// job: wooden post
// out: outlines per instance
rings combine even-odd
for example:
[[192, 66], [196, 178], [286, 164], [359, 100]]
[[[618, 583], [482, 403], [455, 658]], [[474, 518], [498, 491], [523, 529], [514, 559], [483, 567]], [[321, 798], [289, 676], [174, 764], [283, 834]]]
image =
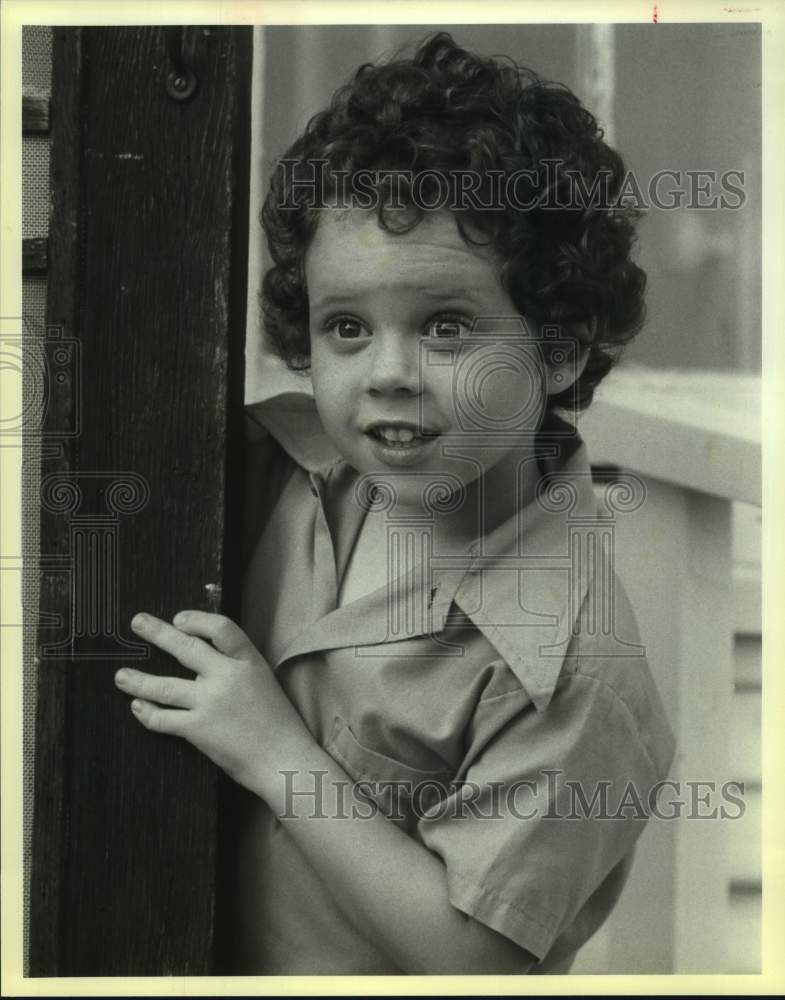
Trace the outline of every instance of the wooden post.
[[242, 499], [242, 423], [247, 266], [251, 50], [250, 28], [56, 28], [54, 40], [52, 98], [52, 199], [47, 342], [49, 406], [43, 432], [42, 485], [42, 566], [30, 962], [32, 976], [206, 974], [213, 964], [218, 776], [212, 765], [185, 742], [148, 733], [131, 716], [128, 698], [116, 691], [112, 676], [124, 663], [164, 675], [186, 673], [171, 657], [138, 641], [128, 626], [133, 614], [144, 609], [168, 620], [182, 608], [216, 609], [206, 585], [222, 586], [224, 612], [236, 617], [239, 607], [239, 539], [235, 537]]

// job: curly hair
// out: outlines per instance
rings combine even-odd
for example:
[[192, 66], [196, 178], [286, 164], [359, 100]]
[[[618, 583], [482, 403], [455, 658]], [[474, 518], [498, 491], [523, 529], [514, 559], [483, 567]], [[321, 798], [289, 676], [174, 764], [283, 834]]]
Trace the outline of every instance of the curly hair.
[[[263, 278], [261, 301], [265, 327], [275, 349], [293, 371], [309, 368], [308, 300], [303, 260], [319, 221], [320, 208], [314, 205], [314, 178], [322, 192], [337, 190], [338, 179], [365, 171], [455, 176], [461, 172], [482, 178], [481, 187], [467, 205], [451, 206], [463, 239], [477, 243], [468, 230], [481, 235], [502, 260], [502, 284], [522, 316], [540, 326], [556, 324], [567, 333], [580, 329], [589, 346], [586, 368], [570, 388], [549, 397], [548, 408], [582, 409], [590, 404], [595, 389], [644, 322], [645, 273], [630, 259], [639, 212], [616, 201], [626, 173], [621, 156], [604, 142], [599, 124], [565, 85], [546, 81], [507, 57], [482, 58], [458, 46], [444, 31], [425, 39], [410, 58], [360, 66], [350, 83], [337, 90], [328, 108], [315, 115], [278, 164], [260, 216], [274, 263]], [[524, 209], [506, 193], [503, 205], [491, 204], [488, 195], [494, 179], [515, 175], [530, 184], [529, 198]], [[408, 199], [405, 225], [393, 224], [385, 197], [376, 201], [380, 226], [397, 232], [415, 227], [423, 214], [422, 197]], [[584, 194], [601, 181], [603, 199], [575, 199], [576, 177]], [[554, 177], [553, 163], [562, 168]]]

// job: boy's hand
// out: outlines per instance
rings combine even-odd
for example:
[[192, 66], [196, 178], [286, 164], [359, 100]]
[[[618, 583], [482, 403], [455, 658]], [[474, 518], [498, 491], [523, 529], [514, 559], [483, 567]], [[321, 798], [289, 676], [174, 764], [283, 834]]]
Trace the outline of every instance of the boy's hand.
[[196, 674], [194, 679], [155, 676], [125, 667], [117, 672], [114, 680], [119, 689], [135, 698], [130, 707], [141, 723], [151, 731], [183, 737], [199, 749], [235, 780], [260, 794], [266, 780], [289, 762], [286, 753], [299, 740], [312, 738], [291, 702], [287, 698], [266, 661], [239, 626], [223, 615], [199, 611], [185, 611], [175, 615], [172, 625], [151, 615], [137, 615], [131, 623], [136, 634], [174, 656], [181, 664]]

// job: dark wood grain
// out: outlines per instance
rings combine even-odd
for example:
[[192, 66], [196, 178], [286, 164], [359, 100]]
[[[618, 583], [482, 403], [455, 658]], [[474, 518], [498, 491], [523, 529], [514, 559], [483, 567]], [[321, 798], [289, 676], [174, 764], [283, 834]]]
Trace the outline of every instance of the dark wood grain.
[[22, 128], [23, 134], [44, 134], [48, 132], [50, 127], [50, 101], [48, 96], [29, 93], [23, 93], [22, 114]]
[[48, 254], [48, 242], [46, 238], [25, 238], [23, 242], [22, 270], [23, 276], [40, 276], [47, 274]]
[[[242, 483], [236, 434], [241, 426], [247, 266], [250, 54], [250, 29], [199, 28], [193, 43], [192, 65], [200, 84], [192, 100], [178, 103], [166, 94], [167, 57], [161, 28], [82, 28], [78, 131], [69, 138], [78, 148], [76, 176], [67, 177], [68, 192], [54, 190], [56, 218], [76, 198], [77, 259], [74, 291], [56, 291], [50, 299], [50, 323], [58, 317], [76, 331], [81, 347], [81, 426], [68, 467], [84, 494], [78, 514], [91, 531], [111, 535], [117, 575], [103, 585], [117, 601], [112, 634], [66, 636], [49, 629], [48, 647], [70, 640], [70, 657], [50, 664], [42, 651], [42, 675], [56, 673], [64, 689], [59, 720], [52, 720], [44, 687], [39, 726], [59, 727], [60, 833], [47, 848], [59, 855], [57, 900], [48, 899], [51, 911], [30, 928], [38, 954], [34, 975], [201, 975], [212, 969], [216, 886], [218, 774], [212, 765], [183, 740], [149, 734], [131, 717], [128, 698], [116, 691], [112, 676], [123, 663], [164, 675], [187, 675], [172, 658], [149, 646], [148, 659], [138, 660], [129, 621], [141, 609], [168, 620], [181, 608], [208, 608], [205, 585], [222, 584], [225, 613], [238, 615], [237, 528]], [[148, 486], [150, 498], [133, 512], [116, 514], [114, 527], [106, 520], [112, 485], [131, 477]], [[56, 173], [60, 80], [53, 75], [53, 179]], [[57, 927], [56, 959], [39, 939], [48, 925]], [[64, 621], [95, 621], [96, 611], [84, 606]], [[58, 543], [75, 523], [61, 516]], [[51, 282], [56, 283], [54, 225]]]

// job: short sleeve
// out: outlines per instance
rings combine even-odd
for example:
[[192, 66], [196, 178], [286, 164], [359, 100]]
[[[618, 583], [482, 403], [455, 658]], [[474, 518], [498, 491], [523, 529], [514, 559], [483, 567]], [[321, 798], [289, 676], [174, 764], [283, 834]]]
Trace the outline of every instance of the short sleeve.
[[[450, 902], [460, 910], [512, 940], [541, 960], [579, 914], [586, 925], [586, 903], [608, 900], [605, 916], [621, 890], [608, 891], [627, 871], [632, 850], [645, 825], [651, 788], [665, 776], [673, 754], [670, 733], [645, 661], [633, 665], [624, 682], [632, 697], [595, 676], [574, 670], [561, 676], [547, 709], [540, 711], [516, 690], [479, 702], [468, 739], [467, 768], [448, 796], [419, 816], [416, 836], [445, 862]], [[640, 732], [656, 716], [664, 725], [662, 733]]]

